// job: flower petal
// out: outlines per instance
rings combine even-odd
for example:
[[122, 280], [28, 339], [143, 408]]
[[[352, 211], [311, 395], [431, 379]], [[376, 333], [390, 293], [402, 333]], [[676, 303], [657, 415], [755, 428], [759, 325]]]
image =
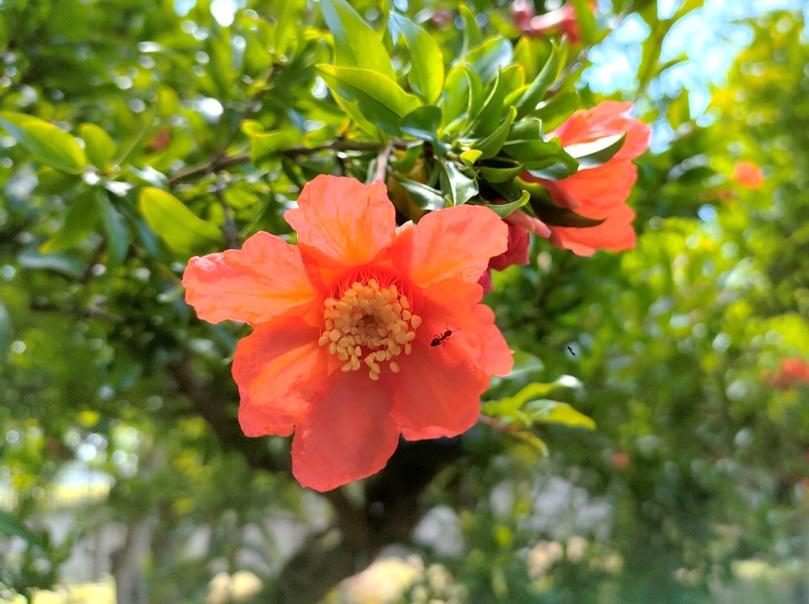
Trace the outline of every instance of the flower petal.
[[612, 160], [600, 167], [580, 171], [560, 181], [548, 181], [531, 178], [545, 186], [556, 203], [573, 210], [586, 217], [601, 219], [608, 215], [611, 208], [621, 204], [626, 201], [637, 178], [637, 168], [630, 162]]
[[338, 373], [333, 376], [334, 380], [313, 407], [307, 417], [298, 425], [292, 445], [293, 474], [301, 485], [323, 492], [370, 475], [382, 469], [397, 447], [399, 433], [389, 413], [389, 395], [378, 382], [371, 382], [365, 372]]
[[298, 245], [322, 267], [335, 268], [367, 264], [378, 258], [393, 241], [395, 227], [395, 208], [388, 198], [386, 186], [380, 180], [366, 186], [355, 179], [325, 175], [319, 175], [304, 187], [298, 199], [298, 207], [285, 212], [285, 220], [298, 232]]
[[617, 154], [610, 161], [617, 159], [626, 161], [634, 158], [647, 151], [651, 129], [649, 125], [625, 115], [633, 108], [631, 103], [612, 101], [604, 101], [592, 109], [575, 112], [569, 119], [553, 132], [561, 141], [564, 146], [590, 142], [602, 138], [626, 132], [627, 136], [624, 144]]
[[619, 251], [635, 248], [636, 235], [632, 225], [635, 214], [627, 205], [622, 204], [612, 209], [606, 221], [597, 226], [585, 228], [552, 227], [551, 244], [560, 248], [567, 249], [580, 256], [592, 256], [598, 248]]
[[299, 251], [279, 238], [264, 232], [259, 232], [246, 240], [241, 250], [233, 250], [191, 258], [183, 276], [183, 284], [186, 289], [186, 301], [195, 308], [200, 318], [213, 323], [228, 319], [246, 322], [255, 325], [268, 321], [274, 317], [294, 309], [311, 304], [317, 293], [308, 278]]
[[240, 393], [239, 421], [246, 436], [260, 436], [269, 434], [288, 436], [306, 414], [311, 404], [327, 386], [327, 354], [318, 344], [319, 331], [298, 317], [287, 317], [257, 327], [254, 332], [238, 343], [233, 363], [232, 372]]
[[[489, 375], [508, 375], [513, 365], [512, 353], [502, 334], [496, 326], [494, 313], [487, 305], [477, 304], [481, 297], [479, 287], [449, 279], [423, 290], [419, 308], [422, 324], [417, 334], [419, 341], [432, 349], [427, 354], [442, 356], [447, 364], [454, 366], [460, 363], [468, 363]], [[433, 341], [449, 330], [452, 334], [438, 346], [432, 346]]]
[[425, 287], [445, 279], [455, 278], [470, 283], [476, 283], [488, 265], [489, 259], [507, 251], [508, 227], [489, 209], [479, 206], [463, 205], [431, 212], [423, 217], [415, 227], [401, 230], [397, 234], [392, 254], [394, 264], [418, 286]]
[[432, 347], [417, 340], [412, 354], [399, 360], [400, 372], [389, 377], [383, 373], [383, 378], [391, 384], [394, 404], [391, 414], [406, 440], [416, 440], [458, 435], [469, 429], [476, 421], [480, 413], [480, 396], [488, 386], [488, 375], [466, 362], [450, 365], [454, 355], [446, 354], [443, 348], [451, 346], [449, 339], [438, 346]]

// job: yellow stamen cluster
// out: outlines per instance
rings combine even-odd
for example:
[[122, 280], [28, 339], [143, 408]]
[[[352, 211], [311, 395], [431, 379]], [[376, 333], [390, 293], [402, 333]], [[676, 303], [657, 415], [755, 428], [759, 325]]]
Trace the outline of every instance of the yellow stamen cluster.
[[324, 311], [325, 327], [318, 343], [343, 362], [342, 371], [358, 371], [364, 364], [368, 369], [371, 380], [378, 380], [381, 372], [381, 363], [387, 362], [390, 370], [396, 374], [400, 368], [393, 359], [401, 354], [409, 355], [412, 350], [412, 341], [416, 336], [415, 331], [421, 323], [421, 318], [413, 314], [409, 300], [394, 283], [382, 287], [375, 277], [366, 280], [359, 278], [342, 290], [339, 299], [332, 297], [326, 298]]

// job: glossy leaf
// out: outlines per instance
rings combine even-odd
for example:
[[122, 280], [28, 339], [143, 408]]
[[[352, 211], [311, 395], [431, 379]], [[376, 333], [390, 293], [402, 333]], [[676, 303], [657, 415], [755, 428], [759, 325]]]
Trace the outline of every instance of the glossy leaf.
[[79, 134], [85, 144], [85, 152], [90, 162], [103, 173], [108, 172], [112, 165], [116, 151], [116, 147], [115, 143], [105, 130], [94, 124], [82, 124], [79, 129]]
[[[493, 210], [500, 218], [504, 218], [525, 205], [530, 201], [530, 194], [526, 191], [518, 189], [516, 197], [510, 193], [514, 190], [510, 187], [502, 190], [508, 190], [509, 196], [504, 195], [507, 203], [493, 204], [486, 204], [486, 206]], [[501, 193], [501, 186], [495, 186], [495, 190]]]
[[505, 120], [488, 136], [479, 142], [475, 143], [474, 148], [481, 152], [481, 159], [487, 159], [493, 157], [499, 153], [505, 142], [512, 124], [516, 116], [516, 110], [511, 107]]
[[439, 147], [438, 153], [444, 153], [443, 145], [437, 136], [437, 131], [440, 126], [442, 116], [442, 112], [438, 107], [432, 106], [423, 106], [415, 109], [406, 115], [401, 121], [400, 130], [420, 140], [432, 142], [434, 146]]
[[70, 203], [62, 226], [51, 239], [42, 246], [41, 251], [46, 254], [64, 250], [78, 246], [94, 229], [98, 221], [100, 213], [95, 190], [86, 190]]
[[320, 5], [325, 20], [334, 38], [336, 53], [335, 65], [342, 67], [351, 67], [369, 70], [394, 81], [396, 76], [391, 64], [390, 57], [384, 45], [373, 30], [345, 0], [321, 0]]
[[507, 39], [497, 36], [488, 39], [481, 44], [471, 50], [466, 57], [466, 63], [470, 65], [484, 83], [488, 83], [494, 79], [498, 71], [506, 67], [511, 63], [513, 56], [513, 49], [511, 43]]
[[73, 174], [81, 173], [87, 164], [85, 154], [78, 143], [70, 134], [51, 124], [38, 118], [25, 114], [10, 112], [1, 112], [0, 117], [0, 124], [9, 134], [46, 164], [60, 171]]
[[409, 179], [399, 174], [394, 173], [394, 177], [404, 188], [408, 193], [415, 204], [420, 208], [426, 210], [435, 210], [444, 208], [447, 204], [445, 199], [439, 191], [423, 183]]
[[503, 103], [508, 90], [505, 79], [501, 77], [501, 73], [499, 71], [490, 92], [479, 111], [472, 121], [465, 136], [472, 138], [479, 138], [484, 137], [490, 134], [499, 127], [505, 114]]
[[564, 66], [561, 53], [557, 47], [553, 44], [549, 57], [537, 76], [516, 102], [517, 114], [518, 120], [534, 110], [539, 102], [543, 99], [546, 93], [559, 77]]
[[510, 182], [516, 177], [524, 171], [524, 166], [522, 163], [512, 160], [500, 158], [494, 158], [485, 162], [480, 166], [479, 171], [480, 176], [489, 183], [495, 184], [498, 183]]
[[417, 97], [404, 91], [396, 82], [371, 70], [323, 65], [319, 65], [318, 69], [329, 87], [338, 94], [357, 103], [357, 107], [368, 120], [389, 132], [397, 131], [402, 118], [421, 105]]
[[128, 253], [130, 242], [130, 233], [125, 218], [114, 206], [106, 193], [102, 191], [98, 196], [98, 200], [101, 207], [101, 216], [107, 248], [107, 270], [112, 271], [123, 263]]
[[451, 160], [442, 160], [440, 176], [442, 191], [448, 191], [453, 204], [455, 206], [464, 204], [478, 194], [478, 185], [474, 178], [469, 176], [459, 169], [457, 165]]
[[279, 152], [289, 147], [295, 142], [294, 138], [288, 131], [278, 131], [257, 133], [250, 137], [250, 153], [252, 162], [258, 164], [275, 155]]
[[138, 202], [139, 209], [145, 220], [156, 234], [174, 251], [183, 254], [189, 254], [207, 245], [218, 243], [221, 239], [221, 234], [218, 228], [196, 216], [178, 199], [166, 191], [150, 187], [146, 187], [141, 191]]
[[443, 56], [438, 45], [427, 32], [405, 16], [392, 12], [391, 17], [399, 28], [407, 42], [410, 52], [411, 69], [408, 75], [408, 79], [413, 90], [423, 97], [427, 104], [434, 104], [441, 94], [444, 82], [444, 73]]
[[617, 154], [624, 145], [626, 138], [626, 132], [602, 138], [592, 142], [566, 146], [565, 150], [569, 155], [577, 160], [579, 164], [579, 169], [586, 169], [601, 166]]

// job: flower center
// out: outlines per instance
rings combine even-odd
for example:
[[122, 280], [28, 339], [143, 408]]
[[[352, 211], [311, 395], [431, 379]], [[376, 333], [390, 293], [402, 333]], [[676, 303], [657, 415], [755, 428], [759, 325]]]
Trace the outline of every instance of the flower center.
[[377, 381], [381, 372], [381, 363], [387, 363], [390, 370], [396, 374], [400, 368], [393, 359], [401, 354], [409, 355], [412, 350], [411, 342], [416, 336], [415, 331], [421, 323], [421, 317], [412, 314], [410, 301], [394, 282], [383, 286], [374, 278], [357, 277], [338, 290], [339, 296], [327, 298], [324, 303], [324, 330], [318, 342], [319, 346], [328, 346], [328, 352], [343, 362], [342, 371], [358, 371], [364, 365], [369, 369], [369, 378]]

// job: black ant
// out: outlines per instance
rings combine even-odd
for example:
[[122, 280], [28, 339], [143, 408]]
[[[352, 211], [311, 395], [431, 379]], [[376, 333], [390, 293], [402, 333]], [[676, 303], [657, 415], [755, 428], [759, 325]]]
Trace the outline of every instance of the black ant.
[[444, 341], [448, 339], [454, 332], [459, 331], [459, 329], [451, 330], [448, 327], [443, 333], [438, 335], [434, 337], [430, 344], [433, 347], [441, 345]]

